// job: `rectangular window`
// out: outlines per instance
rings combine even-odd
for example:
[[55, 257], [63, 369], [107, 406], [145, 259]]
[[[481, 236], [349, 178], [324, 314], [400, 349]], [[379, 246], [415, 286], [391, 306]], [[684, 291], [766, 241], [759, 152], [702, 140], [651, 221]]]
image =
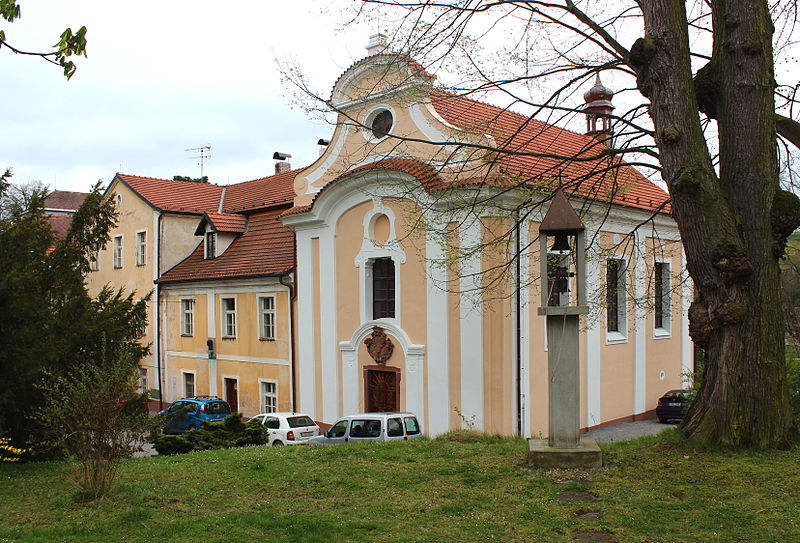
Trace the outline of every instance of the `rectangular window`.
[[236, 336], [236, 302], [235, 298], [222, 298], [221, 300], [222, 310], [224, 337], [232, 338]]
[[193, 336], [193, 323], [194, 301], [193, 299], [181, 299], [181, 335], [188, 336]]
[[395, 318], [395, 269], [393, 260], [390, 258], [380, 258], [373, 261], [372, 269], [373, 277], [373, 319], [384, 318]]
[[259, 297], [259, 337], [263, 340], [275, 340], [275, 296], [265, 296], [263, 297]]
[[261, 404], [262, 412], [267, 413], [277, 412], [278, 400], [277, 383], [262, 381], [261, 384]]
[[206, 259], [214, 259], [216, 254], [215, 244], [216, 238], [216, 232], [206, 232]]
[[656, 262], [654, 268], [654, 326], [657, 334], [669, 334], [671, 324], [670, 295], [671, 290], [670, 283], [670, 267], [669, 263], [663, 262]]
[[123, 264], [123, 238], [121, 235], [113, 237], [113, 267], [116, 269], [122, 268]]
[[627, 328], [626, 323], [626, 286], [625, 263], [623, 259], [617, 258], [608, 258], [607, 263], [606, 292], [607, 314], [607, 332], [612, 333], [616, 333], [624, 336]]
[[99, 263], [99, 253], [101, 252], [97, 249], [91, 252], [89, 260], [90, 260], [90, 271], [99, 271], [100, 268]]
[[139, 367], [140, 374], [139, 379], [139, 390], [140, 394], [147, 394], [149, 390], [148, 384], [148, 380], [147, 369]]
[[146, 230], [141, 232], [137, 232], [136, 237], [136, 266], [146, 266]]
[[184, 397], [190, 398], [195, 396], [195, 378], [194, 373], [183, 372]]

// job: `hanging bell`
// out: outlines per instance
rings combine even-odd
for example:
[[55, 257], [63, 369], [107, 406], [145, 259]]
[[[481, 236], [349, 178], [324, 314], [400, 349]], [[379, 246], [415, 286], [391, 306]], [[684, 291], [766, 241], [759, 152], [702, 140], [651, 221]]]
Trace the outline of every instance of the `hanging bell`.
[[568, 238], [568, 234], [564, 232], [557, 232], [555, 235], [555, 239], [550, 251], [562, 253], [571, 251]]

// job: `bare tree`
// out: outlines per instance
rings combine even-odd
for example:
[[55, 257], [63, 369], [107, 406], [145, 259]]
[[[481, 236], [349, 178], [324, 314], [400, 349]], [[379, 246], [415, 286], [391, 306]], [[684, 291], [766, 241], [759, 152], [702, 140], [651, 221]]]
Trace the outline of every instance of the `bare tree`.
[[[419, 60], [426, 68], [447, 70], [459, 78], [447, 82], [451, 96], [490, 92], [498, 99], [550, 124], [562, 124], [581, 111], [567, 100], [600, 70], [611, 70], [626, 108], [610, 116], [617, 126], [614, 136], [575, 156], [557, 156], [563, 164], [591, 160], [593, 171], [584, 181], [620, 166], [620, 157], [658, 173], [668, 188], [672, 215], [680, 230], [688, 268], [698, 294], [689, 311], [691, 339], [706, 351], [705, 373], [701, 388], [682, 425], [684, 436], [698, 443], [771, 448], [786, 443], [793, 423], [787, 390], [779, 264], [789, 236], [800, 224], [800, 198], [780, 186], [780, 160], [790, 160], [792, 147], [800, 146], [800, 124], [792, 119], [796, 86], [778, 86], [775, 71], [783, 50], [794, 46], [796, 3], [786, 0], [769, 1], [715, 0], [684, 3], [661, 0], [638, 0], [607, 5], [590, 1], [412, 0], [361, 0], [357, 17], [379, 17], [384, 25], [394, 16], [394, 47]], [[512, 137], [493, 146], [473, 142], [467, 146], [500, 157], [518, 152]], [[528, 179], [519, 179], [514, 187], [537, 186]]]

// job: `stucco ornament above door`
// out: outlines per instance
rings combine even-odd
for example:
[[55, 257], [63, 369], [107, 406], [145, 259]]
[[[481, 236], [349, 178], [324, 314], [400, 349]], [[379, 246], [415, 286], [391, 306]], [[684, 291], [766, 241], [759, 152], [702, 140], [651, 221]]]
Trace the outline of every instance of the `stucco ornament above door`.
[[379, 364], [385, 364], [391, 357], [393, 352], [394, 346], [391, 340], [379, 326], [374, 326], [372, 330], [372, 334], [364, 340], [369, 355]]

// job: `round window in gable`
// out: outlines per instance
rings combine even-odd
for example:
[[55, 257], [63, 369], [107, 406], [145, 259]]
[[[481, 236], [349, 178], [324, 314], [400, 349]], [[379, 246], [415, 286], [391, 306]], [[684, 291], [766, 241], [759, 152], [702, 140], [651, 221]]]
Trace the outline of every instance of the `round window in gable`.
[[390, 111], [385, 109], [379, 111], [373, 118], [370, 126], [374, 137], [378, 139], [381, 139], [388, 135], [393, 125], [393, 117]]

